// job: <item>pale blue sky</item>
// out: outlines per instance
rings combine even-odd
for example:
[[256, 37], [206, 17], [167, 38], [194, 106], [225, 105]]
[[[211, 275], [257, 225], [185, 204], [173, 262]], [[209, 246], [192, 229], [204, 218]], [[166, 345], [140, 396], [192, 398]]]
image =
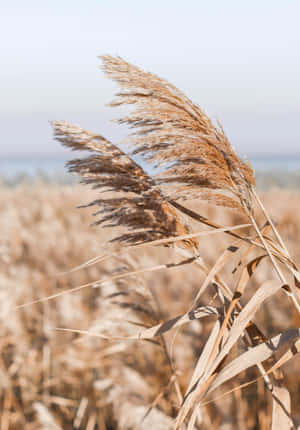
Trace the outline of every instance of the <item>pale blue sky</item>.
[[97, 55], [106, 54], [119, 55], [132, 62], [167, 79], [176, 85], [210, 114], [221, 121], [234, 146], [242, 153], [261, 152], [300, 152], [300, 27], [300, 0], [254, 0], [250, 2], [235, 0], [180, 0], [140, 1], [132, 0], [64, 0], [56, 1], [13, 0], [2, 3], [0, 13], [1, 60], [0, 77], [1, 99], [0, 103], [1, 155], [62, 154], [62, 150], [53, 139], [48, 119], [66, 119], [115, 139], [122, 137], [124, 132], [108, 121], [118, 113], [105, 105], [112, 99], [116, 86], [106, 79], [98, 68], [99, 62]]

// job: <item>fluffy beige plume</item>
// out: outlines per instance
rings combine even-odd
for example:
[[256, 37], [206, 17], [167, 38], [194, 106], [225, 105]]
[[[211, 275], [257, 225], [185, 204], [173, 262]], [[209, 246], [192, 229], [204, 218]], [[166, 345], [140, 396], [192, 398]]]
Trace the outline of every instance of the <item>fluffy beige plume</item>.
[[134, 146], [133, 153], [142, 155], [147, 162], [156, 162], [162, 169], [156, 180], [163, 186], [164, 191], [172, 199], [198, 198], [210, 201], [219, 205], [237, 208], [251, 207], [251, 198], [250, 185], [255, 183], [254, 175], [251, 166], [240, 159], [230, 144], [222, 128], [215, 126], [208, 116], [175, 87], [166, 81], [150, 73], [145, 72], [120, 58], [108, 56], [102, 56], [103, 68], [106, 75], [118, 83], [123, 90], [117, 94], [119, 98], [111, 104], [116, 107], [123, 104], [136, 105], [135, 109], [130, 115], [120, 119], [120, 123], [125, 123], [136, 130], [128, 139]]
[[[101, 209], [94, 214], [101, 217], [96, 223], [109, 227], [122, 226], [127, 228], [128, 232], [115, 237], [114, 241], [124, 242], [135, 244], [162, 238], [181, 235], [189, 233], [188, 228], [180, 217], [178, 211], [169, 204], [157, 190], [153, 181], [136, 163], [117, 147], [100, 135], [94, 134], [74, 125], [69, 124], [64, 121], [52, 121], [56, 139], [74, 150], [86, 150], [94, 153], [90, 157], [83, 159], [76, 159], [69, 162], [68, 166], [70, 171], [80, 175], [85, 183], [91, 184], [102, 192], [103, 197], [91, 202], [87, 206], [98, 205]], [[196, 246], [196, 242], [192, 240], [186, 240], [184, 246]]]

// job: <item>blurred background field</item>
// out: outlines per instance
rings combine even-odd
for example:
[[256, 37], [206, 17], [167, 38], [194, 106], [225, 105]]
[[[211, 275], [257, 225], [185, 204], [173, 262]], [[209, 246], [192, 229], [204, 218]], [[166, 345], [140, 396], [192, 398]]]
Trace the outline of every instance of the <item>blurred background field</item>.
[[[128, 335], [137, 332], [136, 324], [147, 325], [155, 323], [149, 309], [154, 307], [159, 322], [186, 312], [203, 276], [194, 266], [180, 267], [113, 282], [108, 282], [101, 288], [90, 287], [47, 301], [16, 309], [16, 306], [128, 270], [174, 261], [173, 250], [157, 248], [131, 253], [129, 257], [113, 259], [70, 273], [62, 274], [107, 250], [106, 242], [111, 236], [111, 231], [91, 226], [92, 218], [90, 209], [75, 208], [92, 200], [98, 192], [76, 183], [75, 179], [65, 174], [55, 176], [63, 164], [62, 160], [38, 176], [35, 169], [8, 175], [2, 163], [0, 197], [0, 275], [1, 321], [0, 390], [1, 429], [107, 429], [169, 429], [178, 407], [177, 399], [168, 385], [173, 372], [160, 339], [156, 342], [136, 341], [109, 342], [99, 338], [58, 331], [58, 327], [92, 331], [116, 335]], [[203, 428], [228, 429], [267, 429], [270, 423], [271, 405], [269, 395], [261, 381], [212, 403], [203, 409]], [[287, 175], [271, 169], [265, 177], [258, 175], [261, 194], [295, 260], [300, 262], [300, 194], [299, 171], [293, 167]], [[175, 336], [173, 331], [167, 338], [173, 345], [171, 354], [177, 369], [182, 390], [186, 389], [195, 361], [212, 326], [210, 319], [184, 326]], [[300, 325], [290, 310], [286, 297], [280, 294], [268, 302], [257, 315], [257, 321], [268, 337], [288, 328]], [[211, 265], [231, 241], [225, 234], [201, 239], [201, 252], [206, 262]], [[300, 420], [300, 383], [297, 357], [284, 368], [291, 394], [295, 416]], [[233, 211], [227, 211], [200, 204], [198, 210], [227, 226], [240, 221]], [[256, 370], [252, 369], [226, 385], [226, 390], [256, 377]], [[251, 288], [255, 288], [271, 269], [263, 265], [252, 281]], [[148, 288], [154, 291], [158, 303], [152, 303], [147, 294]], [[149, 415], [145, 414], [153, 401], [153, 408]], [[42, 164], [36, 163], [42, 172]]]

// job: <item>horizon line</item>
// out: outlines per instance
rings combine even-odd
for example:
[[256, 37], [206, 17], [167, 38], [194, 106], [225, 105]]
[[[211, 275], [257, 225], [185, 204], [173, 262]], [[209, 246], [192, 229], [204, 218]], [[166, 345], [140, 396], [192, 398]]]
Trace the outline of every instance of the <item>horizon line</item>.
[[[58, 153], [60, 154], [50, 153], [47, 154], [43, 153], [23, 153], [19, 154], [5, 154], [0, 157], [0, 161], [4, 159], [8, 160], [9, 159], [22, 159], [39, 158], [48, 159], [46, 158], [55, 159], [59, 159], [63, 160], [64, 159], [69, 158], [68, 154]], [[300, 151], [265, 151], [261, 152], [255, 151], [251, 152], [251, 151], [247, 152], [243, 151], [244, 152], [239, 152], [239, 156], [244, 157], [244, 156], [253, 158], [258, 157], [279, 156], [283, 156], [287, 157], [292, 156], [300, 157]], [[70, 151], [69, 155], [73, 155], [73, 151]], [[77, 154], [79, 154], [84, 151], [78, 151]]]

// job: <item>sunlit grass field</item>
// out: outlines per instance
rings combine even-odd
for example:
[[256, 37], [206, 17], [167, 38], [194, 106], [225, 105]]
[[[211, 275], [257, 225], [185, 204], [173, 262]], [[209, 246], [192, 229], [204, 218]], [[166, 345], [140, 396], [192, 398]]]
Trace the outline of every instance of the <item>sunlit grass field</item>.
[[[0, 390], [1, 430], [8, 429], [169, 429], [178, 410], [178, 400], [170, 388], [174, 364], [182, 392], [186, 390], [197, 357], [212, 327], [213, 320], [196, 321], [169, 332], [165, 336], [171, 346], [166, 356], [161, 340], [107, 340], [89, 335], [58, 330], [64, 328], [106, 334], [110, 336], [130, 336], [141, 328], [182, 314], [186, 311], [202, 279], [193, 264], [143, 273], [126, 279], [111, 280], [94, 289], [92, 284], [135, 268], [149, 268], [178, 259], [171, 249], [154, 247], [132, 251], [127, 255], [117, 255], [101, 262], [69, 273], [75, 267], [107, 251], [112, 230], [89, 226], [93, 220], [90, 209], [75, 209], [95, 198], [96, 192], [80, 185], [64, 186], [37, 183], [1, 188], [0, 211], [0, 271], [1, 321]], [[253, 367], [219, 389], [210, 396], [213, 401], [203, 407], [203, 428], [228, 429], [268, 429], [271, 417], [271, 402], [262, 379], [241, 390], [217, 399], [223, 393], [242, 383], [259, 377], [257, 371]], [[289, 250], [296, 261], [300, 261], [300, 194], [295, 191], [275, 190], [262, 195], [263, 200], [275, 220]], [[299, 322], [291, 310], [286, 296], [281, 293], [267, 301], [254, 318], [268, 338], [281, 330], [299, 326]], [[224, 233], [200, 238], [201, 255], [208, 265], [212, 264], [231, 241]], [[295, 415], [300, 420], [300, 379], [296, 357], [282, 369], [290, 391]], [[241, 223], [234, 211], [197, 204], [197, 211], [226, 226]], [[274, 277], [270, 266], [263, 266], [251, 282], [251, 289], [255, 289], [262, 279]], [[22, 307], [18, 306], [89, 283], [85, 288]], [[151, 303], [150, 289], [157, 302]], [[171, 355], [173, 364], [167, 360]]]

